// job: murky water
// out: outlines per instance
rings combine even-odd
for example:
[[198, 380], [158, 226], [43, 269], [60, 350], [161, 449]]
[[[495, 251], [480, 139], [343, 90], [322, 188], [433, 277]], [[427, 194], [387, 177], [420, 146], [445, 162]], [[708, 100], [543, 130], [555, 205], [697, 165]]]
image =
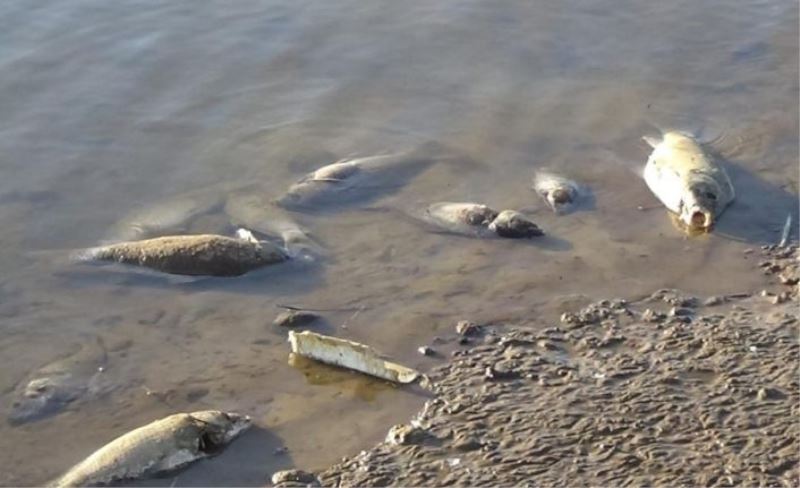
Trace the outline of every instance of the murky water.
[[[44, 483], [116, 435], [177, 410], [220, 408], [250, 413], [258, 426], [218, 457], [180, 472], [176, 484], [261, 484], [274, 469], [294, 465], [314, 470], [372, 444], [424, 401], [419, 394], [350, 375], [289, 366], [284, 334], [270, 326], [279, 302], [331, 310], [329, 332], [368, 343], [399, 360], [424, 369], [437, 360], [417, 356], [416, 347], [451, 331], [456, 319], [510, 320], [551, 317], [582, 296], [637, 296], [668, 285], [701, 294], [739, 291], [757, 283], [739, 257], [746, 248], [777, 239], [787, 212], [798, 212], [798, 15], [796, 2], [542, 2], [194, 2], [5, 0], [0, 7], [0, 347], [0, 414], [7, 416], [14, 386], [37, 368], [61, 358], [81, 344], [100, 338], [106, 350], [103, 394], [49, 418], [20, 426], [0, 425], [0, 484]], [[69, 266], [53, 252], [93, 245], [131, 211], [199, 189], [222, 193], [241, 185], [274, 197], [305, 172], [342, 157], [406, 149], [431, 140], [445, 144], [460, 156], [430, 168], [399, 192], [368, 205], [401, 208], [433, 201], [481, 201], [497, 208], [525, 208], [551, 237], [538, 242], [483, 241], [432, 233], [391, 211], [346, 211], [297, 217], [330, 249], [331, 259], [316, 267], [288, 266], [238, 278], [174, 284], [159, 279]], [[687, 239], [678, 232], [634, 170], [645, 163], [649, 150], [639, 137], [669, 127], [693, 131], [729, 163], [739, 199], [724, 215], [716, 235]], [[534, 169], [547, 166], [593, 187], [596, 208], [557, 218], [529, 188]], [[228, 222], [214, 212], [195, 221], [188, 231], [222, 231]]]

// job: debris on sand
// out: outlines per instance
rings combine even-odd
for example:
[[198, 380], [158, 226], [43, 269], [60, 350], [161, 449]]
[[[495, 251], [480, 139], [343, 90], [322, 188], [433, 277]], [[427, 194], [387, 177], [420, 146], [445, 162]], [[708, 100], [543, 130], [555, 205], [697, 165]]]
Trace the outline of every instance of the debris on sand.
[[329, 364], [349, 369], [394, 382], [406, 384], [414, 381], [421, 375], [417, 371], [399, 364], [384, 360], [375, 350], [366, 345], [351, 341], [306, 331], [299, 333], [290, 330], [289, 336], [292, 352], [301, 356]]

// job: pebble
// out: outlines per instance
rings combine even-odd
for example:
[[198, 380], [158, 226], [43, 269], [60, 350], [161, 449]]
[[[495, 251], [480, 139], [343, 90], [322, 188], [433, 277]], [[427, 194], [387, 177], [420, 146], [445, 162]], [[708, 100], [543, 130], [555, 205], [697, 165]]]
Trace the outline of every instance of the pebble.
[[720, 296], [711, 296], [706, 299], [703, 303], [704, 306], [715, 306], [723, 304], [725, 302], [725, 298]]
[[687, 317], [693, 315], [693, 310], [686, 308], [673, 307], [668, 314], [673, 317]]
[[288, 310], [277, 316], [273, 323], [273, 324], [280, 327], [288, 327], [290, 328], [306, 326], [319, 319], [320, 315], [312, 312], [299, 310]]
[[483, 328], [479, 325], [473, 322], [466, 320], [461, 320], [456, 325], [456, 331], [459, 335], [464, 336], [473, 336], [478, 335], [482, 332]]
[[417, 349], [419, 353], [420, 354], [424, 356], [431, 356], [435, 354], [435, 350], [428, 346], [422, 346]]
[[421, 443], [429, 436], [423, 429], [409, 425], [400, 424], [392, 427], [386, 435], [385, 442], [392, 445], [408, 445]]
[[301, 470], [292, 469], [290, 470], [284, 470], [276, 472], [272, 475], [271, 480], [274, 485], [285, 483], [294, 483], [292, 482], [309, 484], [315, 486], [319, 486], [320, 484], [316, 476], [312, 473]]

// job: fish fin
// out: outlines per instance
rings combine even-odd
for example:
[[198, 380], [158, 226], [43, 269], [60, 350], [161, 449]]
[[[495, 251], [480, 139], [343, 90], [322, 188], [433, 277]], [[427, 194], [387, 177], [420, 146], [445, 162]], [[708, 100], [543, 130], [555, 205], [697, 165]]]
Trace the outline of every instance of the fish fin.
[[237, 238], [256, 244], [260, 242], [255, 236], [251, 230], [244, 228], [237, 229], [235, 234]]
[[647, 143], [650, 147], [654, 148], [659, 145], [662, 141], [661, 137], [652, 136], [648, 135], [644, 135], [643, 137], [642, 135], [642, 140]]

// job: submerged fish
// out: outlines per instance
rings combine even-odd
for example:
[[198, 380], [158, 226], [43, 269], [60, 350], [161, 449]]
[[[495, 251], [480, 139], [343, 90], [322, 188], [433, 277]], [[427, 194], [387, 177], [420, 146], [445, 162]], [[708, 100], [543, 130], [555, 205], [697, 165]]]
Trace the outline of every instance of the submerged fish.
[[86, 396], [98, 393], [100, 389], [100, 377], [103, 373], [103, 367], [108, 359], [105, 350], [100, 341], [88, 341], [79, 350], [68, 356], [46, 365], [36, 371], [18, 385], [13, 394], [13, 401], [8, 419], [10, 424], [15, 425], [39, 420], [59, 413], [70, 404], [86, 398]]
[[425, 209], [422, 217], [424, 221], [446, 231], [471, 236], [486, 237], [492, 234], [488, 226], [498, 215], [497, 211], [483, 204], [464, 202], [440, 202], [432, 204]]
[[279, 205], [292, 210], [306, 209], [319, 206], [351, 203], [384, 195], [393, 190], [397, 190], [420, 172], [427, 168], [436, 161], [430, 152], [427, 144], [418, 149], [401, 153], [344, 160], [325, 166], [307, 174], [291, 186], [285, 194], [276, 201]]
[[582, 190], [581, 186], [572, 180], [555, 174], [543, 171], [536, 172], [533, 182], [533, 188], [545, 201], [556, 214], [563, 214], [572, 211], [581, 198]]
[[513, 210], [504, 210], [499, 212], [483, 204], [463, 202], [441, 202], [430, 205], [425, 211], [423, 217], [424, 221], [446, 231], [470, 236], [479, 237], [527, 238], [544, 235], [543, 231], [534, 223], [518, 212]]
[[498, 236], [506, 238], [530, 238], [544, 235], [544, 232], [533, 222], [519, 212], [512, 210], [502, 210], [497, 216], [489, 225], [489, 230], [495, 232]]
[[128, 215], [115, 225], [110, 234], [103, 242], [120, 242], [145, 239], [154, 237], [169, 231], [174, 231], [178, 230], [199, 216], [211, 212], [222, 204], [223, 200], [221, 195], [224, 190], [217, 188], [213, 190], [205, 189], [181, 195], [167, 201], [160, 202], [137, 210]]
[[73, 259], [80, 262], [112, 262], [139, 266], [170, 274], [197, 276], [237, 276], [265, 266], [285, 261], [289, 258], [284, 250], [266, 241], [258, 241], [245, 231], [245, 237], [235, 238], [213, 234], [169, 236], [139, 241], [125, 242], [87, 249], [76, 254]]
[[225, 204], [225, 211], [235, 224], [267, 234], [279, 237], [290, 257], [313, 260], [326, 254], [324, 249], [308, 235], [308, 232], [304, 229], [289, 216], [287, 211], [277, 206], [263, 194], [254, 191], [249, 193], [235, 193], [229, 196]]
[[104, 484], [118, 480], [133, 479], [176, 469], [196, 460], [215, 454], [251, 425], [250, 417], [237, 414], [211, 410], [175, 414], [136, 429], [115, 439], [86, 458], [53, 483], [57, 487], [71, 487]]
[[677, 132], [666, 132], [661, 141], [644, 138], [653, 148], [644, 170], [644, 178], [649, 188], [669, 210], [675, 213], [683, 224], [690, 230], [710, 231], [722, 212], [735, 198], [734, 188], [725, 170], [708, 155], [693, 137]]

